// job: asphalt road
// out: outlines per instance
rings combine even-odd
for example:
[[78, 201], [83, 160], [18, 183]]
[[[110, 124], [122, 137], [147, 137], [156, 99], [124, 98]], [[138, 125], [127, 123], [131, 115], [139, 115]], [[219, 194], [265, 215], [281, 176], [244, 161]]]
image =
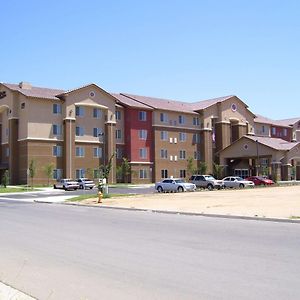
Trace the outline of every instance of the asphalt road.
[[97, 208], [17, 202], [4, 202], [0, 201], [0, 280], [40, 299], [161, 299], [300, 299], [300, 224], [282, 223], [211, 218]]

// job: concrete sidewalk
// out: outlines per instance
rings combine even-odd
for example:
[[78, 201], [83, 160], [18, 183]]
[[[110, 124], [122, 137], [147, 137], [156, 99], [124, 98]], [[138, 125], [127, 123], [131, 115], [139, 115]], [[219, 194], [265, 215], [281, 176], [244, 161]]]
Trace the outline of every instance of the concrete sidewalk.
[[204, 191], [200, 191], [188, 193], [167, 193], [147, 195], [141, 195], [126, 197], [120, 197], [103, 199], [103, 203], [98, 204], [96, 199], [88, 199], [79, 203], [82, 205], [91, 205], [107, 207], [113, 207], [137, 209], [155, 210], [171, 212], [194, 213], [233, 216], [256, 217], [267, 218], [290, 219], [300, 219], [300, 186], [288, 186], [286, 187], [267, 187], [236, 190]]
[[22, 292], [15, 289], [1, 282], [0, 283], [0, 300], [34, 300], [36, 299], [32, 297], [27, 295]]

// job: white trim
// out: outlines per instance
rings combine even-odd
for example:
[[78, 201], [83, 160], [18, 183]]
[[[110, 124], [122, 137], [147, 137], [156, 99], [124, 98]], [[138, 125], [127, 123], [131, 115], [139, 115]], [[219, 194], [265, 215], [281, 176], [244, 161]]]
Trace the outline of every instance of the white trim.
[[170, 128], [174, 128], [182, 130], [191, 130], [196, 131], [200, 129], [201, 128], [197, 128], [198, 125], [194, 125], [196, 126], [192, 128], [190, 127], [185, 127], [173, 126], [161, 124], [154, 124], [151, 126], [156, 127]]
[[270, 162], [270, 164], [283, 164], [280, 162]]
[[128, 163], [133, 164], [144, 164], [149, 165], [154, 163], [152, 162], [145, 162], [139, 161], [141, 162], [137, 161], [132, 161]]
[[91, 103], [78, 102], [74, 103], [75, 106], [79, 106], [94, 107], [101, 108], [107, 110], [108, 110], [108, 107], [106, 106], [94, 103]]
[[115, 124], [116, 126], [117, 122], [115, 121], [107, 121], [106, 120], [105, 125], [108, 124]]
[[38, 138], [32, 137], [29, 137], [25, 138], [16, 140], [19, 142], [19, 141], [34, 140], [49, 141], [53, 141], [57, 142], [57, 141], [61, 142], [65, 141], [63, 139], [59, 139], [47, 138]]
[[67, 117], [62, 120], [66, 121], [64, 120], [76, 121], [76, 118], [72, 117]]
[[103, 142], [99, 142], [99, 140], [92, 140], [94, 141], [88, 140], [81, 140], [75, 139], [75, 143], [85, 143], [96, 144], [100, 144], [98, 143], [103, 144]]
[[19, 119], [19, 117], [10, 117], [9, 116], [8, 121], [14, 119]]
[[231, 122], [222, 120], [223, 121], [215, 122], [215, 124], [231, 124]]
[[200, 131], [212, 131], [212, 128], [210, 128], [204, 127], [206, 128], [201, 128]]
[[5, 142], [1, 143], [1, 145], [5, 145], [10, 143], [8, 142]]

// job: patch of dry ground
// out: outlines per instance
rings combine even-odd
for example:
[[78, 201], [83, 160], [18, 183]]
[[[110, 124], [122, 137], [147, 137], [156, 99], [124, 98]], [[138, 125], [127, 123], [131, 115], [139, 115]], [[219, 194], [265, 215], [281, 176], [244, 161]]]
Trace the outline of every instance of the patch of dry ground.
[[213, 214], [256, 217], [279, 218], [289, 219], [294, 218], [300, 218], [300, 186], [288, 186], [286, 187], [270, 187], [249, 189], [233, 190], [209, 191], [200, 191], [188, 193], [165, 193], [161, 194], [157, 193], [149, 195], [141, 195], [126, 197], [121, 197], [102, 199], [103, 203], [98, 204], [96, 198], [82, 201], [81, 204], [97, 205], [113, 207], [133, 208], [184, 212]]

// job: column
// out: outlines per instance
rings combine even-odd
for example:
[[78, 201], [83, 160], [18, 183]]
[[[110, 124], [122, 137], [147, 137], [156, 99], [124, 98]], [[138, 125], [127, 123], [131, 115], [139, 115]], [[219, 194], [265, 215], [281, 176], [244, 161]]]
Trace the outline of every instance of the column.
[[296, 180], [300, 180], [300, 165], [297, 165], [296, 168]]
[[285, 165], [283, 165], [282, 168], [282, 180], [285, 181], [289, 181], [291, 178], [291, 165], [287, 164]]
[[65, 178], [75, 178], [75, 125], [75, 119], [71, 118], [69, 118], [64, 120], [64, 143], [63, 160], [63, 164], [64, 168], [63, 173]]
[[212, 130], [210, 129], [202, 129], [200, 133], [201, 139], [201, 161], [206, 163], [207, 167], [207, 174], [212, 174], [213, 170], [213, 160], [212, 141]]
[[215, 124], [215, 130], [216, 148], [216, 152], [217, 152], [223, 149], [231, 144], [231, 127], [229, 122], [220, 122]]
[[19, 182], [19, 174], [20, 170], [19, 165], [19, 157], [18, 136], [18, 130], [19, 120], [16, 118], [12, 118], [8, 120], [9, 126], [9, 166], [10, 184], [18, 184]]
[[281, 181], [281, 163], [272, 163], [271, 167], [272, 173], [271, 172], [272, 178], [275, 182], [277, 181]]

